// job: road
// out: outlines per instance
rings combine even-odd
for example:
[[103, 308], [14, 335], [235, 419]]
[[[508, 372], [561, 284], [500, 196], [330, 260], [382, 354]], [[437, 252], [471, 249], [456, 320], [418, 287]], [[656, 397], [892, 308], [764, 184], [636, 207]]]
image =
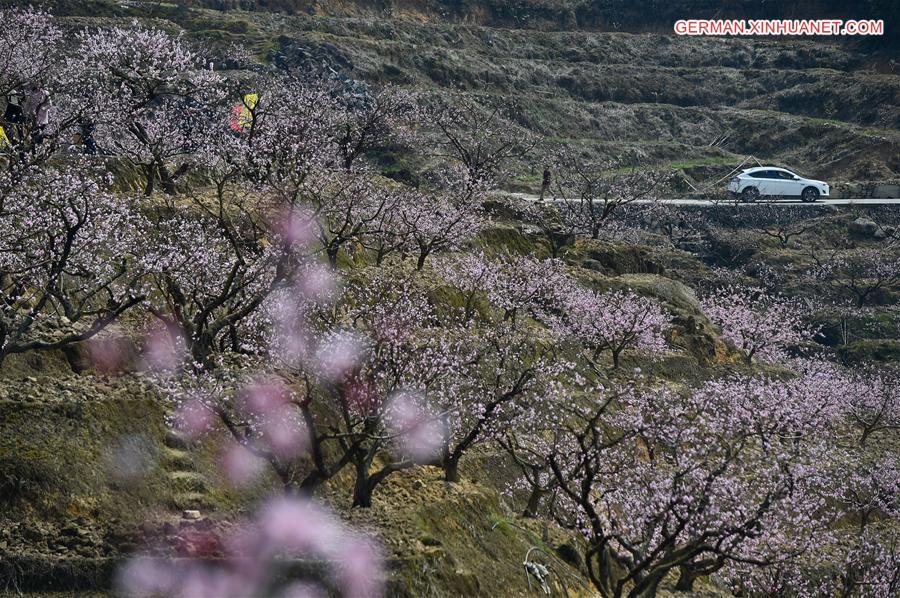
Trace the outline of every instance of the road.
[[[806, 203], [799, 200], [777, 200], [773, 202], [763, 200], [755, 203], [740, 203], [736, 205], [747, 206], [766, 205], [772, 203], [783, 205], [817, 206], [828, 205], [842, 206], [857, 205], [900, 205], [900, 198], [878, 199], [848, 198], [840, 199], [820, 199], [812, 203]], [[669, 205], [711, 206], [714, 205], [733, 205], [732, 202], [714, 202], [709, 200], [695, 199], [664, 198], [656, 200], [638, 200], [634, 203], [654, 203], [658, 202]], [[509, 192], [500, 192], [505, 195], [529, 201], [538, 201], [539, 197], [533, 194]], [[552, 201], [556, 202], [569, 201], [577, 202], [578, 200], [567, 200], [546, 198], [545, 201]]]

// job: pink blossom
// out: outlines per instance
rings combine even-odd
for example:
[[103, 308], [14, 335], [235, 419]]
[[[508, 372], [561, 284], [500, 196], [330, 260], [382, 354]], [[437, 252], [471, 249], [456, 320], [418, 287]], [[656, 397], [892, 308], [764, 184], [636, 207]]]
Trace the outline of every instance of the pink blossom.
[[408, 455], [415, 461], [421, 463], [431, 462], [438, 456], [443, 445], [446, 434], [444, 427], [440, 420], [426, 410], [420, 397], [408, 392], [399, 392], [390, 399], [386, 414], [387, 428], [396, 437], [395, 441], [402, 453]]
[[175, 416], [176, 425], [179, 430], [186, 434], [188, 438], [195, 440], [202, 436], [211, 430], [217, 420], [216, 416], [210, 408], [200, 399], [192, 399], [183, 404], [179, 409]]
[[280, 379], [274, 378], [255, 380], [242, 390], [241, 395], [244, 406], [253, 413], [262, 415], [281, 409], [290, 399], [290, 391]]
[[374, 596], [381, 596], [384, 592], [382, 575], [382, 558], [376, 546], [371, 542], [359, 539], [351, 539], [341, 545], [336, 556], [340, 564], [337, 571], [338, 584], [348, 598], [368, 598]]
[[220, 466], [231, 486], [239, 487], [249, 485], [256, 481], [263, 474], [265, 463], [259, 458], [253, 455], [248, 449], [237, 443], [228, 444], [221, 457]]
[[87, 344], [88, 359], [92, 367], [100, 373], [116, 373], [121, 371], [132, 357], [132, 348], [128, 340], [122, 337], [111, 336], [109, 337], [95, 337], [89, 340]]
[[286, 243], [289, 245], [306, 245], [315, 239], [315, 232], [312, 220], [310, 216], [301, 212], [291, 210], [282, 216], [278, 223], [277, 229]]
[[340, 529], [325, 512], [313, 503], [285, 498], [276, 498], [266, 504], [259, 515], [259, 530], [270, 550], [288, 552], [295, 555], [316, 554], [323, 556], [331, 556], [340, 539]]
[[784, 349], [812, 338], [814, 331], [804, 322], [802, 309], [797, 302], [777, 295], [772, 295], [759, 288], [723, 287], [701, 301], [704, 313], [716, 324], [721, 327], [723, 337], [732, 342], [749, 364], [755, 356], [771, 359], [782, 359]]
[[315, 356], [316, 363], [325, 378], [332, 382], [340, 381], [357, 368], [364, 355], [364, 344], [352, 334], [338, 333], [325, 339], [319, 347]]
[[145, 367], [151, 370], [158, 371], [174, 370], [181, 364], [183, 340], [176, 332], [175, 337], [170, 327], [161, 326], [151, 330], [146, 336], [142, 356]]
[[178, 574], [167, 561], [148, 557], [138, 557], [128, 561], [119, 571], [117, 577], [117, 585], [128, 594], [136, 596], [167, 595], [173, 595], [178, 585]]
[[670, 317], [656, 300], [638, 295], [630, 291], [611, 291], [602, 293], [578, 287], [570, 284], [562, 296], [562, 316], [557, 319], [557, 328], [577, 339], [596, 354], [607, 350], [612, 354], [613, 368], [618, 368], [620, 355], [626, 348], [650, 352], [660, 352], [666, 349], [665, 333], [669, 326]]
[[260, 429], [264, 443], [278, 456], [286, 459], [295, 458], [306, 450], [309, 445], [309, 435], [303, 423], [299, 418], [295, 410], [287, 406], [272, 410], [264, 416]]

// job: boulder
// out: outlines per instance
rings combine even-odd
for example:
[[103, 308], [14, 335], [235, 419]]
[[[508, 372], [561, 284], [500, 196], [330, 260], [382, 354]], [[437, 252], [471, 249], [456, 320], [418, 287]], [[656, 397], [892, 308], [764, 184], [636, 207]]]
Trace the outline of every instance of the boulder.
[[868, 218], [860, 217], [848, 224], [848, 229], [851, 233], [869, 236], [874, 235], [879, 229], [878, 223]]
[[626, 274], [614, 279], [638, 293], [652, 296], [664, 302], [677, 309], [684, 310], [689, 313], [700, 313], [700, 304], [693, 290], [681, 282], [662, 276], [650, 274]]

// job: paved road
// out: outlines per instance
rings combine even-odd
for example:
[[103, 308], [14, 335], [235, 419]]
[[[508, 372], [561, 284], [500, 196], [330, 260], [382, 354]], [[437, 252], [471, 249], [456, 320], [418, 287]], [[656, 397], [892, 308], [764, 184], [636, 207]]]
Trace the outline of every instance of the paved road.
[[[772, 203], [788, 205], [816, 206], [827, 205], [900, 205], [900, 198], [880, 199], [861, 199], [843, 198], [841, 199], [821, 199], [812, 203], [806, 203], [799, 200], [779, 200], [772, 202], [762, 200], [755, 203], [740, 203], [736, 205], [747, 206], [765, 205]], [[688, 205], [707, 206], [716, 205], [716, 202], [699, 199], [675, 199], [643, 200], [638, 200], [634, 203], [653, 203], [657, 201], [664, 204], [673, 205]], [[518, 198], [528, 201], [539, 201], [539, 196], [525, 193], [502, 192], [508, 196]], [[731, 205], [733, 202], [717, 202], [721, 204]], [[566, 201], [559, 199], [553, 200], [549, 198], [545, 201]]]

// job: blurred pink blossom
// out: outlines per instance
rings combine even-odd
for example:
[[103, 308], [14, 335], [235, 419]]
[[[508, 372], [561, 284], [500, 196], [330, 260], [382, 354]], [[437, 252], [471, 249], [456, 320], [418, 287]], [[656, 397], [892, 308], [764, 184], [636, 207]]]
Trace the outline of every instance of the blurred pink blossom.
[[382, 560], [379, 551], [372, 543], [362, 539], [353, 539], [348, 542], [342, 543], [337, 559], [339, 565], [337, 573], [338, 584], [343, 590], [343, 595], [348, 598], [366, 598], [383, 594], [382, 579]]
[[132, 357], [132, 349], [127, 339], [123, 337], [113, 336], [104, 338], [94, 337], [87, 342], [87, 354], [91, 367], [101, 373], [116, 373], [121, 371]]
[[308, 432], [294, 410], [288, 407], [281, 407], [273, 410], [266, 417], [261, 427], [263, 438], [273, 453], [282, 458], [293, 458], [298, 456], [309, 447]]
[[154, 445], [147, 437], [139, 436], [125, 436], [120, 438], [117, 443], [107, 454], [107, 461], [111, 476], [120, 482], [137, 482], [146, 474], [153, 464]]
[[178, 584], [178, 577], [169, 563], [158, 559], [147, 557], [137, 557], [128, 561], [118, 572], [118, 585], [130, 595], [138, 596], [159, 595], [173, 595]]
[[278, 230], [286, 243], [290, 245], [304, 245], [309, 243], [315, 239], [315, 231], [311, 215], [294, 211], [289, 211], [280, 218], [278, 225]]
[[[253, 522], [226, 528], [227, 532], [219, 543], [219, 534], [209, 533], [218, 551], [224, 546], [228, 558], [214, 564], [192, 559], [177, 560], [139, 556], [132, 559], [121, 568], [117, 577], [117, 589], [125, 594], [138, 596], [159, 595], [184, 597], [223, 598], [270, 595], [316, 598], [329, 595], [324, 583], [313, 580], [288, 583], [279, 589], [277, 571], [283, 559], [303, 558], [322, 562], [329, 568], [328, 575], [342, 596], [356, 598], [383, 596], [383, 558], [379, 549], [372, 541], [354, 536], [325, 509], [307, 500], [279, 496], [262, 506]], [[196, 530], [198, 537], [187, 539], [189, 545], [204, 544], [203, 530]]]
[[304, 582], [297, 582], [287, 587], [280, 595], [281, 598], [326, 598], [327, 596], [323, 589], [318, 587], [313, 584]]
[[322, 556], [331, 554], [335, 543], [339, 541], [339, 528], [321, 508], [311, 502], [286, 498], [276, 498], [269, 502], [262, 510], [259, 516], [259, 530], [269, 550], [282, 551], [295, 555], [312, 553]]
[[425, 410], [420, 399], [412, 393], [402, 392], [391, 398], [387, 413], [387, 424], [390, 432], [396, 436], [396, 442], [402, 452], [417, 462], [429, 462], [435, 459], [439, 454], [443, 445], [446, 434], [446, 430], [442, 424], [436, 417]]
[[242, 398], [245, 406], [251, 411], [256, 414], [266, 414], [278, 409], [288, 402], [290, 395], [290, 390], [286, 387], [282, 381], [276, 378], [262, 379], [254, 382], [245, 387], [242, 393]]
[[305, 268], [298, 279], [297, 288], [301, 292], [308, 298], [318, 300], [327, 300], [333, 295], [337, 288], [337, 282], [334, 274], [330, 269], [323, 265], [319, 264], [311, 264]]
[[212, 410], [199, 399], [192, 399], [181, 406], [177, 412], [175, 418], [175, 422], [177, 429], [184, 433], [189, 439], [194, 440], [200, 437], [209, 431], [213, 426], [216, 420], [216, 417]]
[[234, 486], [246, 486], [257, 480], [262, 473], [265, 465], [261, 459], [252, 454], [249, 450], [237, 443], [232, 443], [226, 448], [221, 457], [221, 468], [229, 483]]
[[328, 381], [335, 382], [341, 381], [353, 370], [357, 368], [362, 357], [364, 349], [362, 343], [356, 338], [349, 334], [340, 333], [324, 341], [317, 351], [315, 357], [318, 366], [323, 375]]
[[157, 371], [163, 371], [174, 370], [180, 365], [184, 344], [182, 337], [167, 327], [159, 327], [150, 331], [146, 337], [142, 357], [143, 364], [146, 369]]

